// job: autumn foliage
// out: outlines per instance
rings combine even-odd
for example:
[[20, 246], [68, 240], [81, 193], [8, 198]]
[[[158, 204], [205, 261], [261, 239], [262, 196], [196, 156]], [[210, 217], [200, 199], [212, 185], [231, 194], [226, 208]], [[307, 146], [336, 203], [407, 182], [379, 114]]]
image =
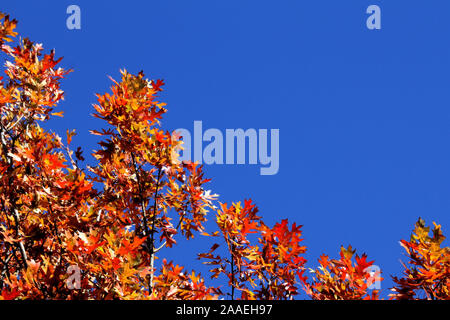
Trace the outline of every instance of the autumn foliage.
[[[321, 255], [317, 270], [308, 270], [304, 256], [306, 249], [302, 244], [301, 226], [283, 220], [271, 227], [265, 224], [251, 200], [231, 204], [216, 203], [217, 197], [204, 187], [210, 181], [205, 178], [201, 166], [177, 159], [182, 143], [180, 136], [162, 129], [160, 121], [167, 110], [158, 97], [164, 84], [161, 80], [147, 80], [142, 72], [135, 76], [122, 70], [120, 82], [113, 80], [111, 92], [97, 95], [94, 116], [105, 122], [105, 128], [91, 131], [100, 137], [99, 150], [92, 152], [96, 165], [85, 166], [82, 148], [72, 149], [71, 142], [75, 132], [68, 130], [65, 139], [43, 129], [42, 123], [63, 113], [54, 110], [62, 99], [61, 80], [71, 71], [58, 67], [61, 60], [56, 58], [54, 52], [44, 53], [43, 47], [26, 39], [18, 39], [15, 29], [17, 22], [0, 13], [0, 48], [5, 60], [5, 75], [0, 80], [0, 299], [294, 299], [304, 292], [313, 299], [379, 299], [379, 290], [371, 288], [375, 281], [382, 281], [380, 273], [367, 271], [374, 265], [365, 254], [360, 256], [350, 247], [341, 249], [338, 260]], [[423, 221], [418, 220], [410, 241], [401, 241], [409, 260], [404, 266], [404, 277], [393, 279], [396, 285], [392, 290], [391, 299], [450, 299], [450, 248], [441, 246], [444, 239], [440, 226], [435, 225], [432, 236]], [[166, 260], [161, 252], [195, 237], [202, 237], [210, 244], [197, 258], [211, 268], [205, 279], [200, 273]], [[207, 217], [216, 221], [216, 230], [204, 230]], [[80, 273], [80, 284], [71, 282], [74, 266]]]
[[[322, 255], [319, 260], [319, 268], [313, 271], [314, 276], [310, 284], [307, 284], [307, 292], [313, 299], [320, 300], [378, 300], [378, 290], [369, 290], [374, 286], [376, 281], [382, 281], [380, 272], [375, 270], [370, 270], [373, 265], [373, 261], [367, 261], [367, 255], [363, 254], [360, 258], [351, 247], [347, 248], [341, 247], [340, 260], [330, 260], [328, 256]], [[355, 262], [351, 259], [354, 258]]]
[[[266, 226], [257, 214], [257, 208], [249, 201], [245, 201], [243, 207], [240, 202], [228, 207], [224, 203], [217, 212], [216, 219], [219, 231], [212, 235], [224, 240], [228, 257], [213, 253], [220, 247], [216, 242], [211, 248], [210, 252], [199, 255], [200, 259], [205, 259], [207, 264], [214, 266], [212, 270], [212, 278], [216, 278], [221, 274], [225, 276], [231, 289], [231, 298], [250, 299], [289, 299], [298, 294], [297, 281], [303, 279], [304, 265], [306, 261], [301, 255], [306, 252], [306, 248], [301, 245], [301, 234], [300, 227], [294, 224], [290, 228], [286, 219], [271, 228]], [[257, 236], [256, 244], [252, 243], [250, 235]]]
[[445, 239], [442, 233], [441, 226], [435, 224], [430, 237], [430, 228], [425, 225], [425, 221], [420, 219], [416, 224], [412, 235], [410, 241], [401, 240], [401, 245], [405, 250], [409, 258], [408, 264], [404, 264], [404, 275], [402, 278], [392, 277], [396, 285], [392, 291], [394, 292], [391, 296], [396, 299], [419, 299], [446, 300], [450, 299], [450, 251], [448, 247], [442, 247], [442, 243]]

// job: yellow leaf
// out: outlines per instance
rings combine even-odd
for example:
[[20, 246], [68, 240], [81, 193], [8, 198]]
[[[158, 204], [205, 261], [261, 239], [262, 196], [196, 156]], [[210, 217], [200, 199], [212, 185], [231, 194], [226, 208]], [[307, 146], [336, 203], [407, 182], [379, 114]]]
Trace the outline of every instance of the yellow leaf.
[[61, 112], [51, 113], [51, 115], [61, 117], [63, 117], [64, 112], [62, 110]]

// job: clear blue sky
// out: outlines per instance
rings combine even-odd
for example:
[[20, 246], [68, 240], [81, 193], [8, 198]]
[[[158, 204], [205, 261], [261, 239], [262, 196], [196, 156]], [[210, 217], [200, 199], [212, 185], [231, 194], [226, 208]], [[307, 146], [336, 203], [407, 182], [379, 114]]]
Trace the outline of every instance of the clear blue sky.
[[[400, 259], [406, 260], [398, 240], [408, 237], [415, 221], [420, 216], [430, 223], [436, 221], [443, 225], [445, 235], [450, 235], [450, 82], [449, 1], [383, 1], [379, 0], [337, 1], [333, 0], [285, 1], [185, 1], [93, 1], [79, 0], [39, 1], [3, 1], [1, 9], [19, 20], [19, 33], [43, 44], [46, 49], [56, 48], [57, 56], [64, 56], [63, 66], [76, 69], [64, 82], [67, 100], [60, 105], [66, 116], [50, 123], [62, 136], [67, 128], [78, 130], [73, 146], [82, 145], [86, 156], [96, 147], [97, 138], [87, 132], [104, 124], [90, 116], [95, 92], [104, 93], [110, 85], [107, 74], [117, 78], [120, 67], [134, 72], [144, 70], [148, 77], [164, 79], [167, 85], [164, 97], [169, 110], [163, 124], [169, 129], [184, 127], [192, 130], [193, 120], [202, 120], [204, 128], [280, 128], [280, 172], [273, 176], [259, 176], [259, 166], [208, 166], [205, 173], [214, 180], [208, 185], [225, 203], [252, 197], [269, 225], [283, 218], [303, 224], [308, 263], [313, 268], [321, 252], [336, 257], [340, 246], [350, 244], [361, 252], [367, 252], [383, 270], [385, 291], [391, 284], [388, 274], [396, 274], [401, 270]], [[206, 251], [208, 243], [202, 238], [167, 254], [177, 262], [190, 267], [197, 267], [189, 256], [200, 250]], [[366, 8], [372, 4], [380, 5], [382, 12], [382, 30], [370, 31], [366, 28]], [[82, 14], [82, 29], [71, 31], [66, 28], [66, 7], [71, 4], [80, 5]]]

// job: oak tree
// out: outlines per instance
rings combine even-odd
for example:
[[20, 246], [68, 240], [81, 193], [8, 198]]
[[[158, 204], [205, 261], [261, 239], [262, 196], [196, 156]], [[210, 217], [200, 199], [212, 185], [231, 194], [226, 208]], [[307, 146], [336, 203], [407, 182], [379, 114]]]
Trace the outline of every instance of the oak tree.
[[[106, 127], [90, 132], [101, 137], [99, 149], [92, 153], [96, 164], [86, 165], [82, 148], [72, 148], [73, 131], [67, 131], [65, 139], [45, 129], [43, 123], [64, 113], [55, 109], [64, 97], [60, 82], [72, 71], [59, 67], [62, 58], [56, 58], [54, 50], [46, 54], [42, 45], [20, 37], [15, 31], [17, 21], [0, 12], [0, 48], [6, 77], [0, 77], [0, 299], [263, 299], [295, 299], [304, 292], [312, 299], [380, 299], [379, 291], [371, 288], [374, 278], [381, 282], [380, 274], [366, 271], [374, 264], [364, 254], [359, 257], [351, 247], [341, 249], [339, 260], [321, 256], [318, 269], [307, 271], [301, 226], [284, 220], [268, 227], [251, 200], [231, 204], [217, 203], [217, 196], [205, 188], [210, 179], [205, 178], [202, 165], [178, 159], [184, 143], [177, 134], [163, 129], [161, 121], [167, 109], [159, 97], [165, 83], [161, 80], [148, 80], [142, 72], [134, 75], [123, 69], [120, 81], [113, 80], [110, 92], [97, 95], [94, 116], [104, 121]], [[432, 237], [423, 220], [419, 220], [410, 241], [401, 240], [409, 259], [402, 278], [393, 277], [396, 286], [392, 290], [391, 299], [450, 299], [449, 248], [442, 246], [444, 238], [440, 226], [435, 225]], [[211, 240], [210, 251], [198, 254], [198, 259], [210, 267], [210, 274], [204, 278], [199, 272], [165, 259], [162, 252], [195, 237], [204, 237]], [[211, 214], [217, 225], [215, 230], [205, 230], [205, 223]], [[79, 282], [72, 283], [73, 276], [79, 276]]]

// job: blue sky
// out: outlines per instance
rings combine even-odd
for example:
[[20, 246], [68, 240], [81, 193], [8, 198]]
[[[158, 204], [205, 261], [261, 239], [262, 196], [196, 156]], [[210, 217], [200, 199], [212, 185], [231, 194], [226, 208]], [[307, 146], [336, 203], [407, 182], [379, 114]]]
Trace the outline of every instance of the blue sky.
[[[201, 120], [205, 129], [250, 128], [280, 129], [280, 169], [277, 175], [261, 176], [256, 165], [218, 165], [205, 167], [206, 175], [214, 180], [208, 185], [225, 203], [252, 197], [269, 225], [283, 218], [302, 224], [309, 266], [314, 268], [321, 253], [337, 256], [340, 246], [349, 244], [372, 257], [383, 270], [385, 291], [391, 284], [388, 274], [397, 274], [401, 271], [400, 259], [406, 260], [397, 241], [408, 237], [417, 217], [443, 224], [444, 234], [449, 234], [450, 180], [450, 95], [450, 44], [448, 40], [450, 1], [323, 1], [231, 1], [161, 1], [48, 1], [23, 1], [2, 2], [1, 9], [19, 20], [19, 32], [64, 57], [63, 66], [76, 70], [63, 82], [67, 98], [60, 106], [65, 112], [65, 118], [52, 120], [51, 127], [62, 135], [67, 128], [78, 130], [72, 144], [82, 146], [86, 156], [96, 147], [97, 138], [87, 131], [103, 126], [102, 122], [90, 116], [96, 92], [104, 93], [111, 84], [107, 76], [119, 77], [119, 69], [124, 68], [134, 73], [143, 70], [148, 77], [165, 79], [166, 84], [163, 100], [167, 102], [169, 111], [163, 122], [167, 129], [185, 128], [193, 130], [193, 121]], [[199, 264], [189, 258], [195, 252], [208, 250], [208, 243], [202, 238], [167, 253], [168, 257], [190, 268]], [[75, 3], [81, 7], [82, 30], [67, 30], [66, 25], [66, 7]], [[374, 3], [382, 9], [382, 30], [366, 29], [366, 8]]]

